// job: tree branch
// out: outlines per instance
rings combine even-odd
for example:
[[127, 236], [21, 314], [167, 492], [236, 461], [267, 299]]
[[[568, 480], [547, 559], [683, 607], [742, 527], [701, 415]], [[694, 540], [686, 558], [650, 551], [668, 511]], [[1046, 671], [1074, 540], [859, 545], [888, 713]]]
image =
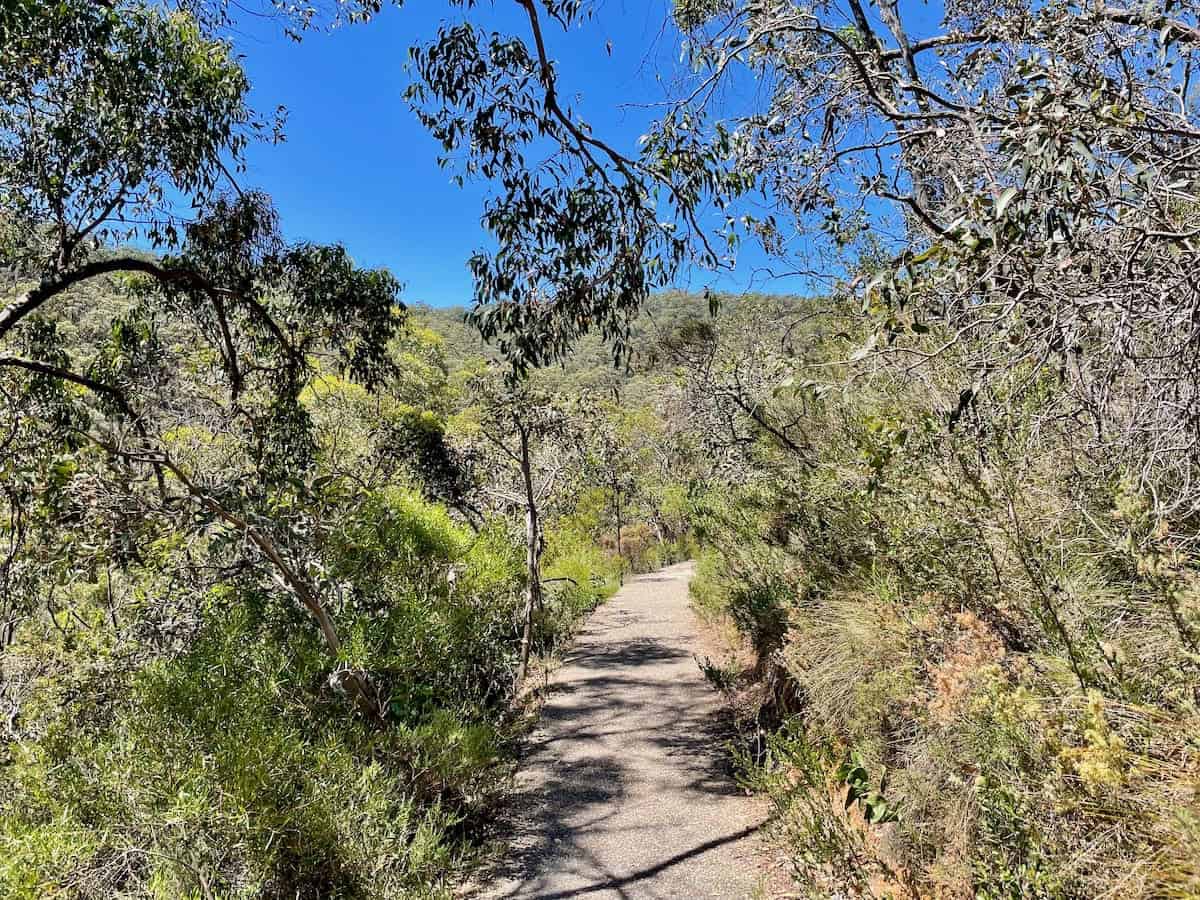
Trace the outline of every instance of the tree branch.
[[107, 259], [91, 261], [67, 272], [47, 276], [34, 288], [0, 311], [0, 339], [4, 338], [20, 321], [37, 310], [45, 303], [73, 286], [98, 276], [120, 272], [138, 272], [151, 275], [164, 284], [181, 283], [192, 283], [203, 287], [207, 290], [229, 293], [208, 283], [197, 273], [189, 269], [173, 269], [165, 267], [155, 261], [132, 257], [115, 257]]

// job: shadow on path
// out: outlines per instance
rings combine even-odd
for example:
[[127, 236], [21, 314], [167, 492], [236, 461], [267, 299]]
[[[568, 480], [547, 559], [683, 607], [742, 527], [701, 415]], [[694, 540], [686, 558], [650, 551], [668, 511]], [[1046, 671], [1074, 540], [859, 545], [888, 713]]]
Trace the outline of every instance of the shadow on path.
[[751, 826], [731, 835], [713, 840], [687, 851], [678, 854], [655, 865], [621, 878], [579, 889], [564, 892], [530, 895], [537, 900], [557, 900], [565, 897], [580, 896], [600, 891], [622, 888], [658, 874], [670, 868], [724, 844], [741, 840], [751, 835], [757, 830], [757, 826]]
[[552, 683], [539, 727], [532, 737], [512, 808], [512, 855], [481, 895], [493, 898], [558, 898], [570, 896], [728, 898], [748, 897], [754, 889], [753, 834], [763, 818], [757, 805], [736, 788], [727, 761], [726, 743], [731, 734], [722, 707], [693, 660], [695, 627], [685, 591], [691, 568], [687, 564], [634, 580], [594, 615]]

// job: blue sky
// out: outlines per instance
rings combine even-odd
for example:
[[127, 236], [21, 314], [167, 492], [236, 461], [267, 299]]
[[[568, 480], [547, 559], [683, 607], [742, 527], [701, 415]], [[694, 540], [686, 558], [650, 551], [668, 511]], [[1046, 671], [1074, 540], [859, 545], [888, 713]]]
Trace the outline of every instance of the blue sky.
[[[266, 26], [234, 36], [253, 84], [253, 103], [261, 112], [287, 106], [286, 143], [253, 147], [243, 185], [265, 189], [274, 197], [288, 238], [344, 243], [360, 264], [389, 267], [405, 284], [405, 301], [444, 305], [469, 303], [472, 293], [466, 258], [487, 242], [479, 223], [483, 185], [456, 188], [436, 162], [438, 148], [402, 99], [408, 46], [433, 36], [449, 5], [431, 0], [412, 0], [404, 9], [388, 8], [373, 22], [310, 35], [298, 45]], [[560, 64], [562, 89], [569, 98], [579, 94], [582, 113], [604, 137], [632, 151], [652, 111], [644, 106], [665, 96], [655, 80], [655, 70], [678, 59], [678, 34], [663, 35], [667, 3], [609, 0], [600, 6], [594, 19], [567, 36], [555, 25], [546, 35]], [[499, 4], [489, 15], [499, 29], [523, 29], [516, 4]]]
[[[456, 14], [444, 0], [408, 0], [403, 9], [388, 6], [371, 22], [308, 35], [300, 45], [284, 37], [276, 25], [244, 23], [234, 39], [253, 84], [253, 103], [262, 112], [287, 107], [286, 143], [252, 147], [242, 184], [269, 191], [279, 208], [285, 232], [291, 240], [342, 241], [361, 265], [388, 267], [405, 284], [404, 300], [438, 305], [469, 304], [473, 290], [465, 261], [488, 241], [478, 222], [485, 185], [455, 186], [436, 162], [438, 149], [401, 97], [408, 80], [404, 68], [409, 45], [431, 39], [442, 21]], [[603, 138], [631, 153], [667, 89], [660, 81], [678, 77], [680, 36], [670, 22], [670, 0], [597, 0], [592, 18], [566, 35], [555, 23], [545, 22], [549, 50], [560, 66], [560, 94], [572, 101]], [[766, 281], [760, 273], [765, 257], [748, 243], [741, 251], [738, 271], [718, 277], [697, 270], [680, 276], [678, 287], [804, 292], [800, 279]], [[527, 35], [528, 25], [516, 3], [484, 1], [471, 15], [488, 28]], [[905, 0], [901, 7], [910, 28], [919, 36], [940, 19], [941, 2]]]

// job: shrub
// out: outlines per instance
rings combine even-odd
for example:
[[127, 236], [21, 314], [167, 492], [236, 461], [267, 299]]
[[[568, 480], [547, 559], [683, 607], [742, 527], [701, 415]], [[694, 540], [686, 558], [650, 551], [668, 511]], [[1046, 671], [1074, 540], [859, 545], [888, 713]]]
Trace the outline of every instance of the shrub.
[[[389, 487], [347, 507], [326, 548], [326, 582], [342, 594], [336, 617], [346, 645], [342, 662], [367, 671], [387, 703], [387, 724], [378, 727], [355, 714], [330, 677], [330, 662], [319, 636], [285, 596], [264, 595], [233, 582], [217, 586], [199, 602], [199, 625], [178, 653], [146, 655], [130, 642], [88, 640], [102, 630], [61, 631], [48, 621], [28, 622], [19, 642], [35, 675], [21, 722], [23, 733], [0, 768], [0, 894], [33, 898], [59, 891], [71, 896], [387, 898], [448, 895], [450, 881], [470, 851], [469, 830], [501, 789], [507, 700], [516, 658], [516, 620], [522, 575], [520, 553], [497, 528], [475, 534], [411, 492]], [[89, 607], [80, 599], [74, 608], [85, 622]]]
[[568, 523], [567, 527], [550, 530], [547, 535], [547, 546], [543, 575], [547, 582], [546, 601], [538, 622], [539, 643], [543, 651], [570, 637], [583, 618], [620, 587], [621, 563], [592, 542], [586, 534], [576, 530]]
[[[754, 722], [785, 722], [763, 756], [745, 761], [754, 781], [773, 796], [799, 871], [820, 891], [833, 865], [851, 886], [881, 877], [893, 883], [897, 895], [989, 898], [1184, 897], [1200, 892], [1196, 866], [1200, 745], [1194, 622], [1200, 567], [1192, 549], [1195, 521], [1186, 514], [1167, 520], [1132, 485], [1118, 461], [1081, 454], [1072, 427], [1032, 429], [1028, 423], [1055, 390], [1052, 383], [991, 415], [950, 429], [930, 409], [954, 407], [954, 359], [943, 358], [919, 387], [874, 362], [834, 404], [806, 394], [802, 422], [813, 443], [811, 459], [773, 458], [738, 486], [708, 493], [695, 527], [705, 547], [691, 594], [703, 615], [731, 618], [758, 655], [757, 677], [766, 685], [784, 677], [788, 688], [754, 695], [778, 708]], [[841, 809], [845, 788], [833, 791], [839, 770], [865, 772], [864, 793], [877, 792], [897, 820], [883, 823]]]

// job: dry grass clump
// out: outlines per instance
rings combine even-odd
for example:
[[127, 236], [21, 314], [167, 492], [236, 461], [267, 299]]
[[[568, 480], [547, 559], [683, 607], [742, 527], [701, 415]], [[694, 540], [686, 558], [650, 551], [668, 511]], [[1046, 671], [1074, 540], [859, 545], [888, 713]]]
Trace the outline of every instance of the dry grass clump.
[[[1146, 708], [1107, 700], [1097, 689], [1056, 696], [1057, 677], [1043, 678], [1034, 659], [1007, 650], [997, 632], [971, 612], [955, 613], [937, 638], [901, 616], [898, 606], [861, 596], [841, 598], [796, 620], [785, 653], [789, 672], [801, 687], [803, 725], [787, 735], [789, 764], [784, 775], [792, 840], [842, 840], [844, 847], [806, 870], [810, 878], [829, 878], [831, 859], [852, 860], [867, 885], [893, 879], [911, 896], [947, 898], [1028, 896], [1049, 897], [1196, 897], [1197, 801], [1200, 719], [1174, 720]], [[846, 811], [846, 786], [836, 781], [837, 762], [851, 754], [862, 760], [878, 789], [899, 812], [899, 822], [874, 827], [853, 804]], [[911, 651], [938, 648], [927, 658]], [[801, 753], [796, 744], [824, 749]]]
[[982, 670], [1003, 660], [1006, 652], [1002, 639], [985, 623], [969, 611], [954, 615], [954, 622], [959, 631], [946, 655], [930, 672], [932, 695], [929, 705], [929, 712], [935, 721], [944, 727], [952, 722], [975, 687]]

